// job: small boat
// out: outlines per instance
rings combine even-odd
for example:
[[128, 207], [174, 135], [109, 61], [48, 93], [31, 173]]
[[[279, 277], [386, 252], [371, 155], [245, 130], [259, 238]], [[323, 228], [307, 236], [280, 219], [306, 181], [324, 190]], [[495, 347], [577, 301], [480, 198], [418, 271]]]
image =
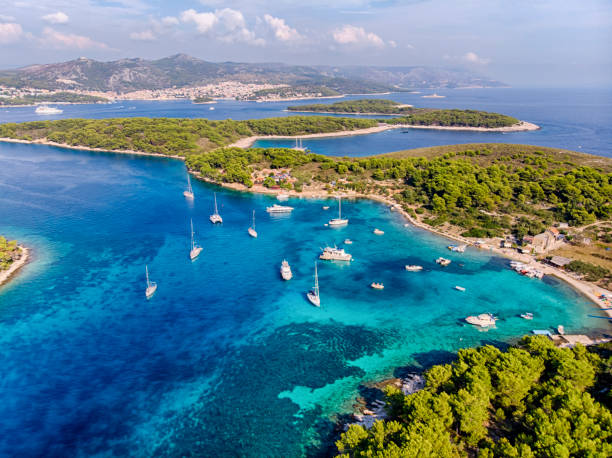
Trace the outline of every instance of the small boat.
[[319, 257], [320, 259], [325, 260], [349, 261], [352, 261], [352, 255], [346, 253], [344, 249], [339, 249], [335, 247], [325, 247]]
[[348, 245], [353, 244], [352, 240], [351, 240], [347, 238], [347, 239], [344, 240], [344, 244]]
[[289, 206], [283, 206], [281, 205], [275, 204], [271, 206], [266, 208], [267, 213], [288, 213], [292, 212], [294, 208]]
[[154, 282], [150, 281], [149, 276], [148, 270], [148, 266], [145, 267], [146, 271], [146, 279], [147, 285], [145, 293], [147, 299], [150, 299], [156, 291], [157, 289], [157, 284]]
[[285, 193], [280, 193], [275, 197], [280, 201], [285, 201], [289, 199], [289, 194]]
[[190, 259], [193, 260], [197, 258], [201, 252], [203, 248], [197, 245], [195, 241], [194, 236], [193, 222], [191, 219], [191, 242]]
[[334, 218], [329, 221], [327, 225], [334, 227], [339, 227], [348, 225], [349, 220], [347, 219], [343, 219], [341, 215], [341, 197], [339, 197], [339, 211], [338, 218]]
[[186, 198], [190, 199], [194, 199], [194, 195], [191, 184], [190, 179], [190, 177], [189, 172], [187, 176], [188, 182], [188, 189], [183, 192], [183, 194]]
[[51, 115], [60, 114], [64, 111], [62, 110], [54, 107], [50, 107], [46, 105], [40, 105], [35, 109], [35, 113], [39, 115]]
[[422, 271], [423, 269], [423, 267], [419, 265], [406, 265], [405, 268], [406, 271], [416, 272], [418, 271]]
[[330, 207], [328, 206], [323, 206], [322, 209], [325, 210], [329, 210]]
[[374, 289], [380, 290], [384, 289], [384, 287], [383, 283], [372, 282], [370, 286]]
[[454, 289], [455, 289], [462, 292], [466, 291], [466, 288], [459, 286], [455, 286]]
[[223, 222], [222, 217], [219, 215], [217, 206], [216, 193], [214, 193], [214, 213], [209, 217], [210, 221], [214, 224]]
[[441, 95], [436, 94], [438, 93], [434, 93], [430, 95], [426, 95], [420, 96], [423, 98], [444, 98], [447, 96]]
[[447, 247], [450, 251], [454, 252], [458, 252], [461, 253], [465, 252], [467, 245], [450, 245]]
[[465, 321], [470, 324], [482, 327], [494, 326], [496, 322], [496, 318], [492, 314], [488, 313], [484, 313], [477, 316], [469, 316], [465, 318]]
[[255, 210], [253, 210], [252, 219], [252, 226], [248, 228], [248, 233], [251, 237], [256, 238], [257, 238], [258, 235], [255, 229]]
[[319, 286], [318, 281], [317, 264], [315, 260], [315, 276], [314, 274], [315, 281], [313, 289], [307, 293], [307, 297], [310, 302], [316, 307], [320, 307], [320, 303]]
[[533, 320], [533, 313], [529, 312], [525, 312], [527, 313], [520, 314], [520, 317], [527, 320]]
[[563, 335], [564, 335], [565, 332], [564, 327], [563, 325], [558, 325], [557, 330], [558, 334]]
[[436, 259], [436, 263], [442, 266], [448, 266], [451, 262], [451, 260], [441, 257], [440, 257]]
[[214, 111], [215, 109], [215, 107], [211, 107], [213, 106], [209, 107], [209, 109], [210, 111]]
[[293, 276], [292, 273], [289, 263], [285, 260], [283, 260], [281, 264], [280, 273], [282, 278], [286, 281], [291, 280]]
[[385, 232], [377, 228], [376, 227], [373, 231], [374, 234], [377, 235], [383, 235], [384, 233]]

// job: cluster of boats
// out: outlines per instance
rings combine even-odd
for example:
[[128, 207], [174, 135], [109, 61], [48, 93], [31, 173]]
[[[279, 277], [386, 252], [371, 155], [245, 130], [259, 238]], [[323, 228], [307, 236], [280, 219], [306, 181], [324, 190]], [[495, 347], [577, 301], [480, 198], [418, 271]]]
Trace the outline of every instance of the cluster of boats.
[[540, 279], [544, 276], [544, 272], [534, 267], [524, 263], [516, 261], [510, 261], [510, 267], [517, 272], [522, 275], [526, 276], [530, 278], [535, 278]]

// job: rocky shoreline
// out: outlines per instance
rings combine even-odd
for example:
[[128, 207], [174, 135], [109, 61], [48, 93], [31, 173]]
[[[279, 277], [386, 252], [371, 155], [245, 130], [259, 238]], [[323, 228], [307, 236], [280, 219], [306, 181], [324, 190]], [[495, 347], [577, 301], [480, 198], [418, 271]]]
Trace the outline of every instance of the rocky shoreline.
[[0, 273], [0, 286], [6, 283], [27, 263], [29, 259], [30, 254], [29, 249], [23, 246], [19, 245], [18, 247], [21, 253], [20, 257], [12, 263], [8, 270], [2, 271]]

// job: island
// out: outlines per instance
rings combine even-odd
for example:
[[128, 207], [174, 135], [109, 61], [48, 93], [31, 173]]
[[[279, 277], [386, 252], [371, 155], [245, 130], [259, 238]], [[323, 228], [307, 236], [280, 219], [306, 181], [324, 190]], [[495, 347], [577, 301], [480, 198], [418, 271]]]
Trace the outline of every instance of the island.
[[19, 269], [25, 265], [28, 259], [29, 253], [28, 249], [19, 245], [17, 241], [8, 241], [4, 236], [0, 236], [0, 285], [1, 285], [8, 281]]
[[110, 103], [109, 99], [103, 97], [64, 91], [61, 92], [47, 93], [32, 95], [26, 95], [15, 97], [0, 97], [0, 106], [23, 106], [50, 103], [73, 104]]
[[197, 104], [209, 104], [216, 103], [215, 100], [209, 97], [200, 96], [193, 99], [192, 98], [192, 103]]
[[393, 115], [401, 117], [380, 121], [389, 124], [399, 124], [404, 126], [453, 127], [486, 128], [490, 129], [501, 128], [508, 128], [520, 125], [520, 121], [513, 117], [501, 114], [474, 110], [444, 109], [417, 108], [390, 100], [380, 99], [360, 99], [362, 100], [344, 101], [328, 104], [295, 105], [287, 107], [287, 111], [302, 112], [340, 114], [385, 115]]
[[451, 457], [468, 456], [489, 457], [586, 456], [601, 457], [612, 456], [612, 406], [611, 387], [612, 347], [610, 343], [586, 347], [579, 344], [571, 348], [559, 348], [546, 336], [528, 336], [504, 352], [490, 345], [459, 351], [453, 363], [433, 366], [426, 371], [424, 387], [416, 390], [409, 386], [400, 388], [391, 382], [384, 389], [384, 401], [377, 399], [348, 428], [337, 442], [338, 456], [342, 458], [380, 456], [424, 457], [429, 456]]

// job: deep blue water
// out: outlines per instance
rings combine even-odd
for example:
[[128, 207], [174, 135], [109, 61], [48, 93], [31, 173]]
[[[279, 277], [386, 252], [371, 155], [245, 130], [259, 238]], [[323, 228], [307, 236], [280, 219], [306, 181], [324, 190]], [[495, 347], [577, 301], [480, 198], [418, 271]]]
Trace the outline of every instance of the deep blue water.
[[[371, 201], [347, 201], [342, 208], [351, 225], [335, 231], [323, 225], [334, 213], [335, 201], [290, 200], [296, 211], [285, 217], [270, 217], [264, 209], [273, 202], [269, 197], [216, 190], [224, 225], [212, 226], [207, 219], [212, 210], [212, 186], [194, 182], [195, 202], [184, 201], [185, 169], [181, 161], [69, 150], [43, 146], [0, 144], [0, 233], [21, 240], [33, 249], [33, 261], [0, 294], [0, 456], [296, 456], [319, 453], [333, 434], [333, 413], [348, 411], [362, 382], [392, 375], [397, 366], [430, 364], [465, 346], [504, 342], [535, 329], [564, 324], [568, 333], [596, 329], [603, 321], [587, 317], [594, 307], [557, 280], [531, 280], [510, 272], [506, 261], [471, 249], [462, 255], [448, 253], [445, 240], [405, 225], [398, 215]], [[312, 308], [303, 296], [312, 283], [313, 264], [321, 246], [341, 242], [349, 236], [355, 243], [347, 248], [356, 258], [349, 266], [319, 262], [322, 308]], [[496, 329], [483, 332], [461, 322], [466, 315], [491, 311], [501, 318]], [[203, 253], [195, 262], [189, 262], [189, 218], [193, 218]], [[160, 287], [151, 301], [144, 300], [144, 264]], [[282, 283], [277, 270], [284, 257], [291, 263], [295, 279]], [[256, 209], [259, 239], [251, 239], [246, 232], [252, 209]], [[443, 254], [454, 261], [447, 269], [439, 268], [433, 260]], [[425, 265], [423, 273], [409, 273], [402, 268], [406, 263]], [[523, 311], [535, 312], [533, 323], [516, 317]], [[367, 286], [373, 281], [384, 281], [384, 291], [374, 291]], [[386, 232], [382, 237], [371, 233], [376, 226]], [[456, 284], [468, 288], [463, 294], [453, 289]]]
[[[520, 143], [563, 148], [606, 156], [612, 156], [612, 89], [507, 89], [481, 89], [443, 90], [438, 92], [447, 97], [442, 99], [429, 99], [420, 97], [432, 91], [425, 91], [421, 94], [399, 93], [377, 96], [423, 107], [475, 109], [499, 112], [538, 124], [543, 129], [531, 132], [501, 133], [425, 131], [413, 129], [409, 130], [398, 130], [367, 136], [338, 139], [305, 140], [304, 144], [313, 151], [325, 154], [359, 156], [434, 145], [481, 142]], [[181, 117], [202, 117], [212, 119], [247, 119], [294, 115], [284, 110], [287, 106], [311, 102], [303, 101], [265, 103], [228, 101], [218, 101], [212, 112], [209, 105], [195, 105], [188, 101], [149, 102], [145, 101], [125, 101], [104, 105], [66, 105], [61, 107], [64, 111], [61, 115], [49, 117], [36, 115], [33, 107], [0, 109], [0, 123], [77, 117], [96, 118], [136, 116]], [[258, 142], [260, 146], [292, 144], [281, 142]], [[329, 103], [344, 99], [328, 99], [316, 102]], [[345, 99], [363, 98], [365, 96], [350, 96]]]

